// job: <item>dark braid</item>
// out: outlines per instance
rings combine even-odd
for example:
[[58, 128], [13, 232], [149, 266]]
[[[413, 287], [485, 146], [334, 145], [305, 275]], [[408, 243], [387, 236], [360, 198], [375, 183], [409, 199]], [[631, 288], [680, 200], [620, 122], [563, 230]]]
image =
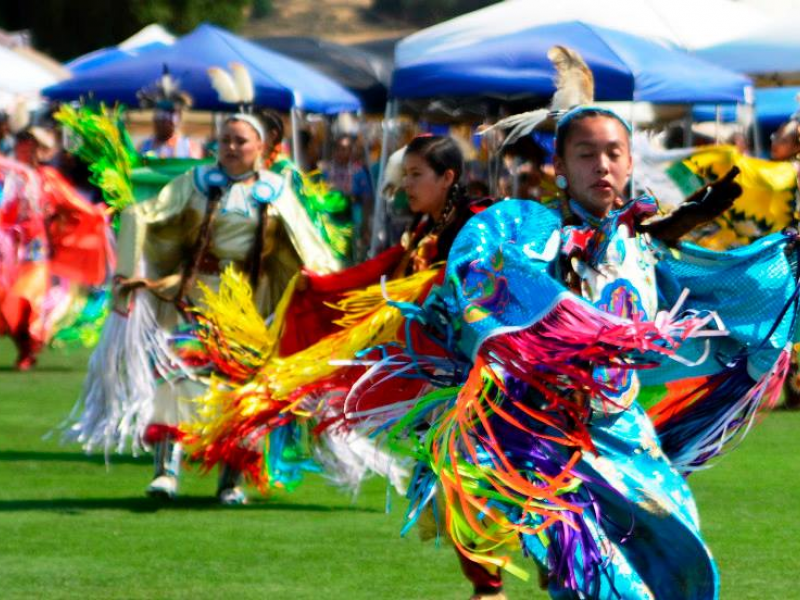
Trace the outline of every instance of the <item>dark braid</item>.
[[[265, 158], [264, 163], [264, 167], [268, 169], [276, 162], [281, 151], [281, 146], [285, 133], [283, 120], [278, 112], [268, 109], [263, 109], [258, 112], [258, 116], [264, 125], [268, 138], [271, 133], [275, 133], [275, 142], [271, 147], [269, 154]], [[264, 142], [269, 142], [265, 139]]]
[[186, 295], [193, 284], [200, 265], [210, 245], [212, 226], [222, 195], [222, 188], [218, 186], [212, 186], [209, 191], [205, 214], [195, 243], [182, 271], [179, 287], [174, 300], [175, 304], [180, 308], [186, 305]]

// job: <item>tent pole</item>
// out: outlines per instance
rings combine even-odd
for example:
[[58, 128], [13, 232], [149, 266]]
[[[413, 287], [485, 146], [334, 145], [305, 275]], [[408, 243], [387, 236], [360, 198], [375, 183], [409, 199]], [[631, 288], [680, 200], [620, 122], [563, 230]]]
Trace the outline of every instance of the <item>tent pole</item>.
[[300, 128], [299, 109], [295, 106], [293, 106], [290, 111], [291, 124], [292, 130], [292, 152], [294, 164], [298, 166], [302, 164], [301, 159], [302, 155], [300, 145]]
[[[631, 126], [630, 150], [633, 155], [633, 148], [636, 123], [635, 118], [636, 101], [635, 100], [631, 102], [630, 124]], [[631, 176], [629, 180], [629, 199], [633, 199], [635, 192], [634, 180], [635, 168], [635, 161], [632, 165]]]
[[690, 108], [684, 118], [684, 124], [683, 122], [684, 131], [684, 148], [691, 148], [694, 142], [693, 137], [693, 132], [692, 128], [693, 120], [691, 109]]
[[379, 169], [375, 194], [375, 204], [374, 208], [369, 257], [377, 256], [380, 246], [386, 241], [385, 223], [387, 210], [386, 204], [388, 199], [383, 196], [383, 181], [385, 169], [389, 154], [390, 133], [398, 111], [398, 100], [390, 99], [387, 103], [382, 124], [382, 139]]
[[747, 108], [747, 113], [752, 125], [754, 150], [755, 154], [759, 158], [763, 156], [764, 149], [762, 147], [762, 141], [760, 135], [760, 130], [758, 122], [755, 104], [755, 95], [752, 87], [747, 87], [745, 93], [745, 105]]

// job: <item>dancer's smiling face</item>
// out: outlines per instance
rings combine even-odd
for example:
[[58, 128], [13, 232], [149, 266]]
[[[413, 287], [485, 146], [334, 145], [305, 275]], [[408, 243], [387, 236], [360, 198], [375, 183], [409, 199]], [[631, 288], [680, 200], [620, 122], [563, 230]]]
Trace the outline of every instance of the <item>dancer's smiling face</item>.
[[256, 168], [264, 150], [263, 142], [253, 126], [246, 122], [232, 119], [223, 124], [219, 139], [219, 162], [227, 174], [233, 176], [238, 176]]
[[596, 217], [604, 217], [612, 210], [622, 205], [626, 194], [626, 186], [632, 171], [632, 163], [629, 134], [626, 128], [619, 120], [607, 115], [580, 117], [570, 124], [564, 140], [562, 153], [555, 156], [554, 165], [556, 173], [566, 177], [568, 195]]

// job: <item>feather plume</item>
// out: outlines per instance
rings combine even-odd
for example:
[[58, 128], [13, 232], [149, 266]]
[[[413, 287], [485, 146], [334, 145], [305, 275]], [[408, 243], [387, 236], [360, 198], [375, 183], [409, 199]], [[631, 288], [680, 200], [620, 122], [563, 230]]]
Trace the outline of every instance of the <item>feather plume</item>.
[[406, 146], [404, 146], [392, 154], [387, 161], [384, 173], [382, 192], [386, 197], [393, 197], [395, 193], [402, 185], [403, 172], [402, 169], [402, 162], [405, 154]]
[[27, 101], [22, 97], [17, 97], [16, 99], [9, 117], [9, 127], [13, 133], [18, 133], [27, 127], [30, 121], [30, 112]]
[[551, 100], [549, 107], [506, 117], [480, 133], [484, 134], [495, 129], [509, 130], [502, 145], [506, 146], [529, 134], [539, 125], [548, 119], [575, 106], [592, 104], [594, 96], [594, 81], [591, 71], [577, 51], [556, 44], [549, 50], [547, 55], [556, 69], [555, 87], [556, 91]]
[[161, 87], [163, 91], [164, 96], [168, 98], [172, 96], [177, 89], [176, 83], [169, 72], [165, 69], [165, 70], [161, 78]]
[[482, 131], [480, 135], [485, 135], [486, 133], [495, 129], [510, 130], [503, 142], [502, 146], [506, 146], [531, 133], [535, 127], [547, 119], [551, 112], [547, 109], [538, 109], [531, 111], [509, 116]]
[[576, 106], [592, 104], [594, 98], [594, 79], [591, 71], [578, 52], [563, 46], [555, 45], [548, 52], [548, 57], [556, 68], [556, 91], [550, 103], [551, 112], [566, 111]]
[[234, 81], [228, 72], [218, 67], [210, 67], [208, 71], [212, 86], [218, 93], [220, 101], [233, 104], [237, 104], [241, 102], [240, 94]]
[[243, 65], [239, 63], [231, 63], [230, 66], [233, 76], [234, 82], [238, 91], [240, 101], [244, 103], [253, 103], [255, 96], [254, 84], [247, 68]]

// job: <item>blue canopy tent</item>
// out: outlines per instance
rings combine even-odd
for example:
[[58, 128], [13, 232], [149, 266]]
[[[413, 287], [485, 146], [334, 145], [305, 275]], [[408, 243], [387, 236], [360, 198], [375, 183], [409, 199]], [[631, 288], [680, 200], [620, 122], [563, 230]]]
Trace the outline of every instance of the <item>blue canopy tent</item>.
[[[800, 87], [784, 87], [780, 88], [755, 88], [755, 117], [759, 139], [759, 147], [769, 149], [769, 136], [800, 109], [798, 98], [800, 94]], [[693, 107], [692, 115], [695, 122], [717, 121], [717, 106], [710, 104], [701, 104]], [[719, 121], [725, 123], [735, 122], [737, 118], [735, 107], [728, 105], [719, 107]]]
[[352, 46], [348, 46], [313, 37], [291, 36], [277, 36], [255, 39], [254, 42], [266, 48], [299, 61], [325, 74], [356, 94], [367, 112], [380, 113], [385, 108], [393, 64], [392, 59]]
[[[594, 74], [596, 100], [601, 101], [642, 101], [667, 104], [689, 104], [697, 102], [733, 103], [745, 101], [745, 90], [751, 83], [747, 77], [696, 58], [686, 53], [634, 35], [579, 21], [564, 21], [494, 35], [460, 47], [430, 47], [419, 33], [398, 43], [390, 96], [393, 100], [387, 105], [386, 121], [390, 122], [399, 112], [398, 101], [438, 98], [499, 98], [505, 100], [532, 98], [543, 104], [555, 93], [555, 69], [546, 55], [555, 44], [567, 46], [579, 52]], [[389, 128], [384, 129], [382, 165], [387, 157]], [[380, 229], [381, 206], [375, 210], [375, 230]], [[372, 252], [376, 251], [380, 241], [373, 237]], [[418, 52], [414, 44], [421, 44]]]
[[[774, 130], [791, 117], [800, 107], [798, 103], [798, 94], [800, 94], [800, 87], [785, 87], [781, 88], [756, 88], [755, 93], [755, 108], [756, 118], [760, 126], [765, 129]], [[693, 107], [693, 117], [695, 121], [716, 121], [716, 106], [711, 104], [701, 104]], [[725, 122], [731, 122], [736, 120], [736, 110], [730, 106], [722, 106], [720, 112], [720, 121]]]
[[[429, 52], [409, 63], [396, 62], [390, 94], [397, 99], [449, 96], [483, 95], [514, 98], [521, 96], [548, 98], [554, 93], [554, 68], [546, 56], [552, 45], [564, 45], [578, 51], [595, 74], [595, 99], [602, 101], [627, 100], [674, 104], [683, 104], [701, 102], [732, 103], [745, 101], [745, 88], [751, 83], [747, 77], [704, 61], [688, 54], [630, 34], [576, 21], [534, 27], [507, 35], [490, 38], [460, 49]], [[400, 52], [405, 41], [398, 45], [398, 57], [404, 55]]]
[[800, 87], [787, 87], [783, 88], [764, 88], [756, 89], [755, 97], [756, 117], [763, 129], [773, 131], [790, 118], [800, 107], [797, 99], [800, 92]]
[[74, 75], [80, 74], [93, 69], [137, 57], [149, 51], [163, 49], [170, 46], [161, 42], [153, 42], [137, 48], [125, 49], [115, 46], [102, 48], [78, 57], [65, 64], [65, 67], [69, 69]]
[[212, 25], [203, 24], [165, 49], [114, 62], [78, 74], [72, 79], [44, 89], [42, 93], [53, 100], [70, 101], [91, 95], [95, 100], [111, 103], [118, 102], [132, 106], [137, 106], [136, 91], [153, 84], [160, 77], [165, 65], [183, 89], [193, 97], [193, 107], [203, 110], [232, 110], [230, 105], [219, 101], [216, 91], [212, 87], [207, 73], [208, 67], [217, 66], [227, 68], [230, 62], [239, 62], [247, 67], [253, 79], [257, 104], [284, 111], [296, 108], [311, 112], [327, 114], [359, 110], [362, 106], [356, 96], [331, 79], [297, 61], [268, 50]]

